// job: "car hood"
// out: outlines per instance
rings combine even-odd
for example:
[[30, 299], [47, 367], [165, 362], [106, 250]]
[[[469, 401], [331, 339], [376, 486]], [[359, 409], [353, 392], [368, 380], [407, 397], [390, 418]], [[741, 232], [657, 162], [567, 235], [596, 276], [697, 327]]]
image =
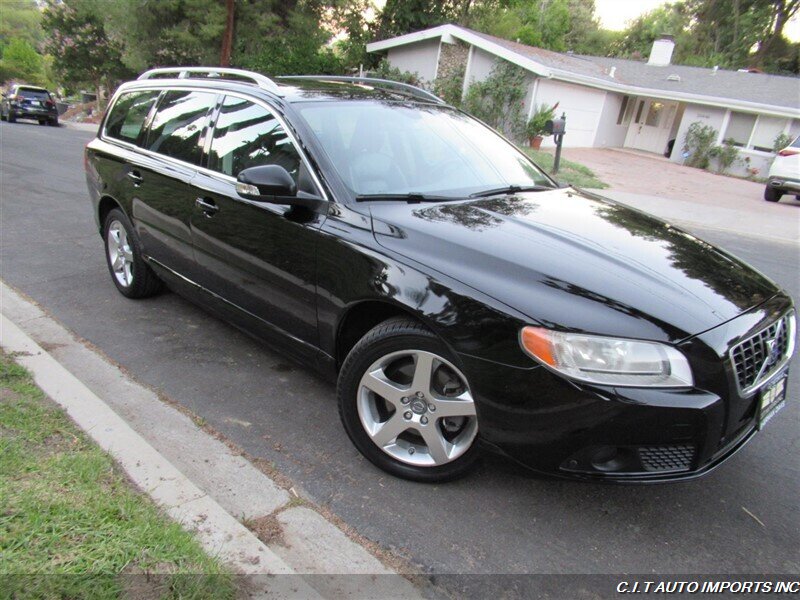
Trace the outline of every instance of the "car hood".
[[484, 199], [432, 204], [374, 203], [370, 207], [376, 241], [384, 248], [448, 275], [547, 326], [600, 334], [676, 342], [716, 326], [767, 300], [780, 290], [770, 280], [736, 258], [663, 221], [619, 203], [583, 191], [560, 189]]

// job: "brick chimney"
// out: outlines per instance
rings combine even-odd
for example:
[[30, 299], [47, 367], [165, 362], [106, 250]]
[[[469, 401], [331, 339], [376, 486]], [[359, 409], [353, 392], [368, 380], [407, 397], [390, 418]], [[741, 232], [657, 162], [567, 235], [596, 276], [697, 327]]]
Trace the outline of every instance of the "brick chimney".
[[651, 50], [648, 62], [649, 65], [660, 66], [666, 66], [670, 64], [675, 45], [673, 36], [671, 35], [662, 34], [659, 38], [654, 41]]

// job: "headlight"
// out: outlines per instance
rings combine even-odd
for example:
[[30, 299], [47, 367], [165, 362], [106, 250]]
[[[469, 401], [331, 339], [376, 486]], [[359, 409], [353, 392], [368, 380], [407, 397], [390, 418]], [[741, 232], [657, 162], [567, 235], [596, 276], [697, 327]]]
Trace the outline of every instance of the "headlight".
[[541, 363], [570, 378], [595, 384], [635, 387], [689, 387], [694, 384], [690, 367], [684, 355], [673, 347], [658, 343], [552, 331], [547, 329], [528, 326], [521, 329], [520, 342], [525, 352]]

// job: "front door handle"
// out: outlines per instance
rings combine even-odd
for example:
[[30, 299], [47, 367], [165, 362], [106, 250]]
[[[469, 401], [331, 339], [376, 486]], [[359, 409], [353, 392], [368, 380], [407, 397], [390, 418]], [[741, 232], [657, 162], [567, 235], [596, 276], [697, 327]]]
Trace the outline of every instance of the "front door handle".
[[198, 197], [195, 201], [195, 206], [199, 208], [205, 215], [209, 217], [213, 216], [217, 211], [218, 213], [219, 208], [213, 200]]
[[136, 170], [132, 170], [127, 172], [127, 176], [133, 183], [136, 188], [142, 183], [143, 179], [140, 173]]

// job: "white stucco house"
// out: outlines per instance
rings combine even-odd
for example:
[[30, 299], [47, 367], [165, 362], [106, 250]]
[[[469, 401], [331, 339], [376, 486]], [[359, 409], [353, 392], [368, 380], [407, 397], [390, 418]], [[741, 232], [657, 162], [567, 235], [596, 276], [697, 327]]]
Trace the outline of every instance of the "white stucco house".
[[[742, 158], [749, 157], [749, 163], [739, 165], [738, 170], [744, 174], [746, 167], [756, 167], [764, 177], [773, 157], [771, 150], [777, 134], [800, 135], [800, 78], [759, 73], [695, 67], [670, 64], [675, 43], [667, 35], [654, 42], [648, 62], [554, 52], [513, 42], [449, 24], [368, 44], [367, 51], [384, 54], [392, 66], [415, 73], [431, 85], [438, 78], [465, 69], [464, 94], [472, 82], [486, 78], [500, 58], [529, 71], [525, 109], [530, 116], [536, 105], [559, 103], [558, 112], [566, 112], [568, 130], [563, 143], [568, 147], [621, 147], [662, 154], [669, 140], [677, 140], [670, 159], [679, 163], [685, 159], [681, 150], [686, 132], [691, 123], [698, 121], [718, 130], [718, 143], [733, 137]], [[544, 145], [553, 144], [550, 137]]]

